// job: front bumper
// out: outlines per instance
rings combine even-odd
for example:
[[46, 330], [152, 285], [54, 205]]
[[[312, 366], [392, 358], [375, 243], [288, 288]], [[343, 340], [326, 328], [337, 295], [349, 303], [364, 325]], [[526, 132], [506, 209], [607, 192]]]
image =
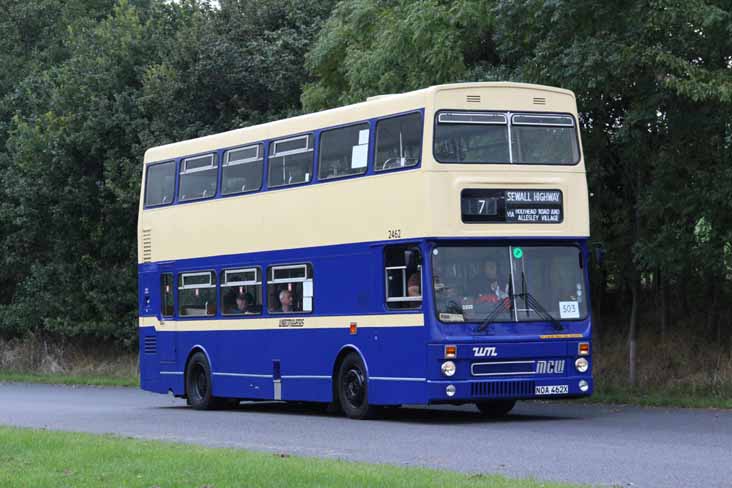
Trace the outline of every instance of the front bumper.
[[[593, 381], [590, 376], [579, 375], [577, 376], [566, 376], [559, 378], [496, 379], [486, 380], [482, 379], [460, 380], [441, 379], [427, 381], [429, 403], [460, 402], [475, 402], [506, 399], [549, 399], [586, 397], [591, 395], [593, 391]], [[445, 392], [449, 385], [455, 386], [455, 393], [452, 397]], [[580, 381], [587, 381], [587, 391], [581, 391], [580, 386]]]

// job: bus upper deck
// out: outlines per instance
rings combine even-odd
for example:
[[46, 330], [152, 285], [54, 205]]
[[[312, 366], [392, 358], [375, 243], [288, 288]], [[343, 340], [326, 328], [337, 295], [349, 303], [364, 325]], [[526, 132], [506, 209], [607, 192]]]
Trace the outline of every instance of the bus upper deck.
[[[401, 95], [387, 96], [350, 106], [150, 149], [145, 156], [144, 193], [140, 203], [139, 233], [148, 237], [139, 241], [139, 263], [209, 255], [431, 236], [589, 236], [589, 224], [586, 182], [573, 93], [564, 90], [511, 83], [477, 83], [440, 86]], [[542, 190], [535, 195], [546, 200], [532, 203], [530, 190]], [[267, 226], [266, 234], [251, 230]]]

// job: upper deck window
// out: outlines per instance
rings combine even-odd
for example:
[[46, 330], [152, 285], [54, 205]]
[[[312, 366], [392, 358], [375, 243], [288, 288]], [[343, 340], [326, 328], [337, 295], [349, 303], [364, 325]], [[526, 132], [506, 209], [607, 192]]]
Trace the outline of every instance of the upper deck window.
[[420, 112], [381, 120], [377, 122], [376, 133], [375, 170], [379, 171], [414, 166], [419, 163], [422, 146], [422, 125]]
[[513, 114], [512, 120], [511, 138], [514, 162], [524, 164], [574, 164], [579, 161], [579, 152], [576, 131], [573, 117], [565, 115]]
[[437, 160], [444, 163], [498, 163], [510, 161], [510, 155], [507, 118], [505, 114], [487, 112], [479, 113], [457, 112], [443, 112], [438, 114], [438, 122], [435, 134], [434, 152]]
[[571, 165], [579, 162], [579, 148], [574, 117], [563, 114], [513, 114], [498, 112], [439, 112], [436, 117], [434, 141], [434, 157], [441, 163], [479, 164], [483, 163]]
[[256, 144], [249, 146], [243, 147], [230, 150], [225, 153], [222, 168], [222, 194], [227, 195], [256, 191], [261, 189], [263, 168], [263, 144]]
[[211, 197], [215, 195], [217, 188], [217, 173], [218, 167], [216, 158], [214, 154], [208, 154], [201, 156], [187, 158], [182, 161], [179, 178], [179, 201], [187, 201]]
[[270, 187], [275, 187], [306, 183], [311, 180], [314, 151], [313, 150], [313, 138], [311, 134], [273, 141], [270, 146], [268, 183]]
[[361, 174], [365, 173], [367, 168], [369, 135], [369, 127], [366, 123], [327, 131], [322, 133], [320, 137], [319, 160], [319, 178], [323, 180]]
[[147, 173], [145, 195], [145, 206], [152, 206], [168, 204], [172, 202], [175, 187], [175, 162], [171, 161], [165, 163], [157, 164], [148, 166]]

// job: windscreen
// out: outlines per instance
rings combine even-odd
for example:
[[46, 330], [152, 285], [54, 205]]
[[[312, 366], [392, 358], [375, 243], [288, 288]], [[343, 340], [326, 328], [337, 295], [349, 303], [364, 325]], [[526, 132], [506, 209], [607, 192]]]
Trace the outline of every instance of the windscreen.
[[581, 252], [579, 248], [572, 246], [507, 246], [443, 246], [433, 250], [433, 283], [437, 315], [442, 322], [482, 322], [489, 317], [495, 322], [514, 322], [547, 320], [549, 316], [557, 320], [575, 320], [585, 318], [587, 314], [587, 302]]

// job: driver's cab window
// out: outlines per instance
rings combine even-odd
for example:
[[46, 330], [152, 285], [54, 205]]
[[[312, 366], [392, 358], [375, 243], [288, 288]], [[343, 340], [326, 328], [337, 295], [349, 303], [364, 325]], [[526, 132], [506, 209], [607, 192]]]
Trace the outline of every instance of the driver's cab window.
[[416, 166], [419, 162], [421, 153], [422, 117], [420, 113], [411, 113], [406, 115], [384, 119], [377, 122], [376, 129], [375, 171], [381, 171]]
[[419, 248], [412, 246], [390, 246], [385, 249], [385, 276], [386, 306], [391, 309], [413, 309], [421, 307], [422, 301], [422, 257]]

